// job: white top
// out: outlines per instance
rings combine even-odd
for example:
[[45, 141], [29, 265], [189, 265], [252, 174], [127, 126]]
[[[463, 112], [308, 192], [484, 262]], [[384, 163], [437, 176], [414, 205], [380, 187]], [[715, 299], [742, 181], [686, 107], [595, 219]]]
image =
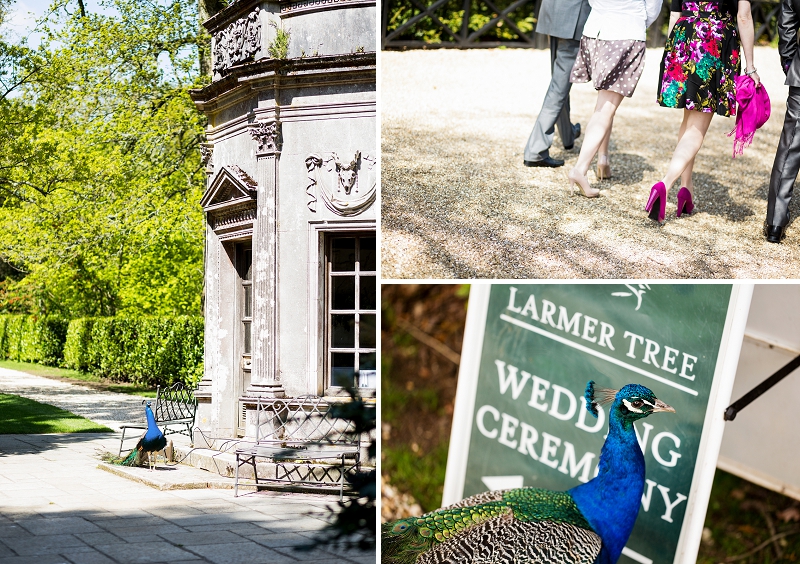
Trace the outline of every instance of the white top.
[[583, 36], [607, 40], [639, 40], [644, 41], [646, 37], [646, 30], [656, 19], [662, 8], [663, 0], [589, 0], [592, 9], [584, 27]]

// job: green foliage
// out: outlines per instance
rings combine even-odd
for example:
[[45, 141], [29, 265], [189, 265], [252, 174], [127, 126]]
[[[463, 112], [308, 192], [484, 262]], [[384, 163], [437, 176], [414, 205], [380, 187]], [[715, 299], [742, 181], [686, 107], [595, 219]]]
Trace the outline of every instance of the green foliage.
[[203, 319], [198, 316], [155, 317], [151, 316], [122, 316], [107, 318], [81, 318], [67, 322], [61, 318], [14, 315], [0, 315], [0, 359], [55, 365], [90, 373], [96, 378], [105, 378], [120, 382], [128, 382], [149, 388], [181, 382], [192, 388], [203, 377]]
[[98, 377], [150, 387], [170, 385], [180, 381], [193, 388], [203, 376], [203, 319], [195, 316], [157, 317], [131, 317], [121, 316], [111, 318], [78, 319], [71, 322], [65, 346], [65, 360], [68, 367], [84, 369]]
[[409, 492], [419, 503], [425, 512], [431, 511], [441, 507], [444, 481], [449, 443], [443, 442], [436, 446], [434, 450], [423, 455], [416, 453], [407, 445], [403, 445], [398, 448], [392, 448], [382, 447], [382, 473], [391, 477], [392, 484], [402, 491]]
[[275, 21], [270, 21], [269, 25], [275, 29], [276, 34], [274, 40], [268, 45], [268, 52], [271, 58], [278, 59], [286, 59], [288, 56], [288, 50], [290, 38], [290, 30], [279, 27]]
[[43, 38], [40, 47], [31, 50], [23, 40], [14, 45], [0, 40], [0, 131], [13, 131], [15, 135], [0, 135], [0, 259], [16, 266], [26, 277], [8, 282], [0, 274], [0, 312], [57, 314], [65, 317], [114, 315], [129, 311], [154, 315], [199, 314], [202, 282], [203, 216], [199, 201], [206, 181], [198, 149], [205, 122], [187, 93], [204, 82], [197, 69], [197, 3], [189, 0], [100, 0], [100, 6], [114, 9], [118, 15], [82, 14], [63, 1], [56, 1], [36, 28]]
[[[798, 524], [798, 502], [777, 492], [767, 490], [738, 477], [717, 469], [715, 474], [705, 521], [705, 529], [697, 560], [697, 564], [715, 564], [719, 562], [734, 562], [769, 564], [800, 561], [800, 528]], [[767, 542], [771, 537], [774, 542]]]
[[[439, 4], [434, 12], [441, 25], [428, 16], [423, 17], [407, 28], [400, 36], [392, 39], [403, 41], [422, 41], [433, 45], [453, 42], [453, 35], [460, 35], [464, 20], [464, 2], [460, 0], [450, 0]], [[467, 23], [467, 34], [481, 33], [476, 42], [503, 42], [524, 45], [515, 29], [502, 19], [497, 19], [500, 11], [504, 11], [513, 5], [516, 0], [496, 0], [490, 4], [482, 0], [470, 0], [469, 19]], [[392, 33], [413, 18], [420, 16], [422, 12], [416, 4], [405, 0], [387, 0], [389, 15], [386, 26], [387, 34]], [[761, 11], [754, 2], [753, 11], [755, 29], [763, 32], [757, 41], [762, 44], [771, 43], [774, 47], [777, 43], [777, 15], [765, 6]], [[517, 6], [509, 12], [508, 17], [524, 35], [532, 37], [537, 22], [536, 5], [535, 0], [529, 0], [525, 3]], [[666, 2], [662, 10], [661, 25], [648, 28], [648, 46], [663, 46], [669, 19], [669, 6]], [[433, 0], [425, 0], [422, 4], [433, 5]], [[773, 1], [764, 4], [775, 6], [779, 2]], [[772, 16], [768, 22], [763, 21], [764, 16]]]
[[[444, 29], [429, 17], [425, 17], [408, 29], [401, 37], [407, 40], [421, 40], [431, 44], [437, 44], [454, 41], [448, 30], [456, 35], [460, 34], [465, 14], [463, 1], [451, 0], [441, 6], [435, 13], [444, 26]], [[480, 31], [500, 15], [482, 0], [471, 0], [470, 15], [467, 25], [468, 34]], [[395, 1], [390, 4], [387, 31], [391, 33], [421, 12], [414, 4], [404, 1]], [[531, 2], [512, 11], [508, 17], [526, 36], [531, 36], [536, 24], [536, 19], [533, 13], [535, 3]], [[519, 33], [502, 20], [501, 20], [481, 34], [481, 41], [520, 41]], [[500, 0], [493, 3], [499, 10], [506, 10], [515, 0]]]
[[6, 394], [0, 394], [0, 412], [4, 413], [0, 421], [0, 434], [42, 434], [46, 433], [113, 432], [108, 428], [97, 424], [89, 420], [59, 408], [14, 395]]
[[64, 350], [64, 366], [66, 367], [84, 372], [88, 371], [90, 364], [89, 349], [94, 321], [92, 318], [80, 318], [70, 321], [66, 335]]
[[57, 365], [63, 357], [63, 346], [67, 329], [67, 320], [55, 317], [49, 317], [14, 315], [0, 316], [0, 358], [6, 358], [26, 362], [35, 362], [48, 365]]

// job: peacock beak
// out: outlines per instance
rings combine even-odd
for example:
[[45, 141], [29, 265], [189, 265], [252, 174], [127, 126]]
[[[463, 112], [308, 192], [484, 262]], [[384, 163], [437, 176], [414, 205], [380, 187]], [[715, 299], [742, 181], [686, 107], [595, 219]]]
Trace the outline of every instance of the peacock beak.
[[656, 401], [654, 405], [653, 412], [670, 412], [675, 413], [675, 409], [661, 400], [656, 399]]

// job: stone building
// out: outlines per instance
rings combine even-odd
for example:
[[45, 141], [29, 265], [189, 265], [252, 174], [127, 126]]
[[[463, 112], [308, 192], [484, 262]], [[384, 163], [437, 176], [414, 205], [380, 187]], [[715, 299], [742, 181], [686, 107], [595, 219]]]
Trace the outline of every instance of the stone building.
[[377, 124], [376, 115], [376, 0], [239, 0], [203, 24], [212, 36], [213, 80], [209, 86], [191, 92], [194, 102], [208, 118], [207, 137], [202, 149], [209, 179], [201, 203], [206, 213], [205, 284], [205, 372], [196, 394], [199, 402], [196, 425], [211, 436], [232, 437], [248, 434], [247, 409], [257, 397], [294, 397], [302, 395], [341, 395], [347, 385], [359, 388], [363, 395], [374, 395], [376, 383], [376, 310], [377, 306], [376, 249]]

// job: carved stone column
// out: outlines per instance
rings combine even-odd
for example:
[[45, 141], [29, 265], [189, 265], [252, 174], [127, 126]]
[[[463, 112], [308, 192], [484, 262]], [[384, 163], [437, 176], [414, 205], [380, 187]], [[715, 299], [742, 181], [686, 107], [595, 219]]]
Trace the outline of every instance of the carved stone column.
[[[207, 224], [204, 251], [204, 290], [203, 299], [204, 315], [206, 320], [204, 366], [203, 377], [200, 381], [194, 393], [198, 406], [195, 421], [195, 426], [201, 429], [211, 431], [214, 425], [212, 408], [213, 388], [213, 375], [219, 356], [218, 352], [219, 346], [214, 329], [219, 318], [219, 302], [218, 298], [219, 280], [219, 244], [211, 226]], [[207, 181], [207, 190], [210, 184], [213, 173], [213, 143], [201, 143], [200, 147], [202, 163], [206, 165]], [[194, 438], [204, 443], [203, 435], [199, 433]], [[201, 444], [202, 447], [212, 446], [207, 444]]]
[[285, 389], [278, 379], [277, 272], [277, 193], [280, 134], [280, 123], [276, 120], [255, 123], [249, 132], [257, 144], [257, 214], [253, 240], [253, 275], [252, 370], [251, 384], [245, 392], [248, 397], [285, 397]]

